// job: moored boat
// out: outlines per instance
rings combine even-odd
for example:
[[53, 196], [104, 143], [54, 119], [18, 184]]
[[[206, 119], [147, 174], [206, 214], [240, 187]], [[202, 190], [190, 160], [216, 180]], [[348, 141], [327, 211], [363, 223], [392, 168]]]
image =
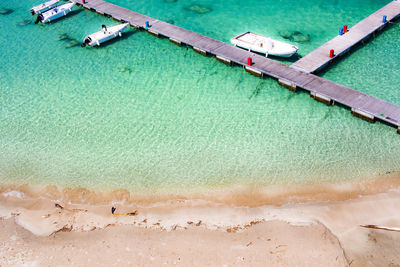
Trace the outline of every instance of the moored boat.
[[250, 32], [246, 32], [235, 37], [230, 40], [232, 44], [241, 48], [251, 51], [263, 54], [267, 56], [270, 55], [282, 57], [290, 57], [298, 51], [298, 47], [285, 42], [279, 41], [274, 39]]
[[76, 4], [74, 3], [68, 3], [61, 5], [47, 11], [38, 15], [37, 19], [35, 22], [36, 25], [39, 22], [46, 23], [50, 22], [67, 15], [70, 11], [71, 13], [72, 7]]
[[39, 14], [40, 14], [54, 7], [58, 4], [59, 0], [49, 0], [51, 1], [47, 1], [39, 5], [32, 7], [30, 11], [32, 15]]
[[129, 24], [130, 23], [124, 23], [122, 24], [117, 25], [110, 27], [105, 26], [107, 25], [102, 25], [102, 30], [99, 31], [92, 34], [88, 35], [85, 37], [81, 46], [84, 47], [87, 45], [92, 46], [100, 46], [100, 44], [115, 38], [118, 36], [122, 36], [122, 33]]

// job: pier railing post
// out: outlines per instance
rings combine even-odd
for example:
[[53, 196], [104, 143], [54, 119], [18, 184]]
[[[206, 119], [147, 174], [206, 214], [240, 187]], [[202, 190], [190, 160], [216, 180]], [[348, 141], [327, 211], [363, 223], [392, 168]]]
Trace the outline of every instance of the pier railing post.
[[250, 57], [248, 57], [247, 61], [247, 65], [250, 66], [252, 65], [252, 58]]

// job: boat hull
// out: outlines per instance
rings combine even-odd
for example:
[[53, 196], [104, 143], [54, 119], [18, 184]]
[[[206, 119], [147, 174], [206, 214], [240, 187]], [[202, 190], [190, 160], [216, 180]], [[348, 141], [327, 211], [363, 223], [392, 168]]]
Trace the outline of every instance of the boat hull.
[[232, 44], [236, 46], [252, 52], [268, 55], [276, 56], [281, 57], [290, 57], [294, 55], [298, 51], [298, 47], [281, 41], [276, 40], [256, 34], [249, 32], [242, 34], [235, 37], [230, 40]]
[[56, 20], [67, 15], [67, 14], [71, 12], [72, 8], [75, 4], [76, 3], [68, 3], [63, 5], [62, 5], [49, 10], [39, 15], [40, 22], [44, 23], [48, 23], [52, 21]]
[[291, 57], [295, 54], [297, 53], [298, 49], [295, 50], [290, 52], [280, 53], [278, 53], [270, 52], [268, 55], [280, 57], [290, 58]]
[[32, 15], [39, 14], [40, 14], [46, 11], [55, 7], [59, 2], [59, 0], [52, 0], [48, 1], [39, 5], [32, 7], [30, 11]]
[[122, 33], [126, 28], [129, 24], [130, 23], [125, 23], [123, 24], [122, 24], [107, 28], [103, 28], [103, 30], [97, 32], [89, 35], [84, 38], [83, 42], [83, 46], [89, 45], [90, 46], [100, 46], [101, 44], [113, 39], [117, 37], [122, 35]]

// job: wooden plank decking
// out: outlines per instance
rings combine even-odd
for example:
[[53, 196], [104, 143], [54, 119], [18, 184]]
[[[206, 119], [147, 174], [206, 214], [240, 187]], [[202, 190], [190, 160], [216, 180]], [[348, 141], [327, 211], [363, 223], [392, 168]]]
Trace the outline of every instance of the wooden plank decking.
[[[339, 35], [329, 41], [291, 65], [292, 67], [308, 73], [314, 73], [324, 68], [331, 61], [347, 52], [354, 46], [368, 38], [376, 32], [380, 30], [384, 27], [391, 21], [397, 18], [400, 14], [400, 0], [395, 0], [385, 6], [347, 30], [350, 30], [343, 35]], [[334, 49], [335, 55], [332, 59], [328, 56], [331, 49]], [[383, 24], [383, 16], [387, 16], [387, 22]]]
[[[397, 127], [400, 134], [400, 106], [395, 105], [352, 89], [317, 76], [299, 70], [257, 54], [235, 47], [225, 43], [188, 30], [179, 27], [135, 12], [101, 0], [86, 0], [84, 7], [101, 14], [108, 15], [119, 21], [129, 22], [134, 28], [144, 28], [146, 20], [150, 25], [148, 32], [154, 35], [169, 38], [173, 43], [192, 46], [194, 50], [202, 54], [206, 54], [216, 56], [218, 60], [222, 61], [229, 64], [233, 63], [243, 66], [247, 71], [259, 76], [267, 75], [276, 78], [283, 85], [292, 89], [299, 87], [310, 92], [311, 96], [320, 101], [331, 104], [337, 102], [350, 108], [355, 115], [371, 121], [378, 119]], [[248, 56], [252, 58], [253, 64], [247, 67], [247, 62]], [[72, 0], [81, 5], [82, 0]]]

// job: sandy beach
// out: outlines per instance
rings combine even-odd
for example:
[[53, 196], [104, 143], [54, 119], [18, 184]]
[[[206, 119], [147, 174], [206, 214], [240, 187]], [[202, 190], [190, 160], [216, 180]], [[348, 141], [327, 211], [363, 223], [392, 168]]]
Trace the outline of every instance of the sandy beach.
[[83, 190], [72, 199], [65, 199], [66, 195], [72, 197], [71, 190], [58, 191], [50, 188], [40, 197], [28, 193], [26, 187], [3, 189], [0, 196], [0, 260], [1, 266], [95, 266], [119, 266], [123, 265], [140, 266], [180, 265], [185, 266], [380, 266], [400, 266], [400, 233], [361, 227], [360, 225], [377, 225], [397, 228], [400, 224], [400, 189], [392, 183], [397, 177], [392, 174], [383, 182], [374, 181], [373, 184], [393, 184], [373, 191], [371, 186], [362, 185], [364, 194], [356, 196], [355, 191], [347, 191], [349, 198], [304, 201], [304, 193], [286, 200], [286, 204], [238, 205], [222, 201], [218, 202], [204, 199], [172, 199], [156, 202], [143, 202], [127, 201], [122, 191], [114, 192], [112, 202], [100, 201], [96, 198]]
[[[337, 239], [322, 225], [306, 226], [294, 226], [278, 221], [265, 222], [254, 226], [244, 232], [236, 233], [230, 233], [194, 227], [186, 230], [177, 230], [170, 232], [154, 229], [146, 229], [129, 226], [115, 226], [104, 229], [87, 232], [61, 232], [49, 237], [37, 237], [20, 227], [16, 227], [12, 220], [2, 220], [1, 225], [1, 261], [3, 266], [151, 266], [177, 265], [186, 266], [346, 266], [347, 262]], [[299, 243], [302, 239], [308, 241]]]

